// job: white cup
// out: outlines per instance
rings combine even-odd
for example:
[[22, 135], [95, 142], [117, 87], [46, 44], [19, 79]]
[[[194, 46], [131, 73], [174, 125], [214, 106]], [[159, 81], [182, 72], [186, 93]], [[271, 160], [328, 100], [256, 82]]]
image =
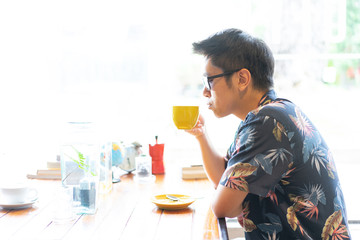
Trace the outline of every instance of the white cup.
[[13, 183], [9, 184], [0, 186], [0, 197], [1, 201], [8, 203], [14, 204], [19, 203], [23, 203], [27, 201], [33, 200], [37, 195], [38, 191], [34, 188], [30, 188], [27, 184], [23, 183]]

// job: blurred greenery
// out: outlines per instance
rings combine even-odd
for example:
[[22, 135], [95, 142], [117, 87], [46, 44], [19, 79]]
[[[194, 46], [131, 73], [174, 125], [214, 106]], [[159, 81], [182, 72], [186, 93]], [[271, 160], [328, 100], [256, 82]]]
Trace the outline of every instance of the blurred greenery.
[[[346, 0], [346, 35], [344, 40], [338, 43], [334, 43], [329, 46], [329, 53], [346, 53], [353, 54], [355, 53], [360, 54], [360, 0]], [[336, 84], [355, 85], [360, 85], [360, 59], [356, 58], [351, 58], [349, 59], [329, 60], [328, 66], [334, 66], [338, 71]]]

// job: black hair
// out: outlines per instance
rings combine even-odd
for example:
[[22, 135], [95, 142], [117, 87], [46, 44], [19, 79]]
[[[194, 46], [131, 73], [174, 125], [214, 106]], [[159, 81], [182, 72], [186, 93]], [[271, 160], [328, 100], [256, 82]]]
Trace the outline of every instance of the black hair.
[[251, 74], [253, 81], [253, 85], [255, 89], [264, 90], [268, 90], [273, 87], [274, 59], [272, 52], [263, 40], [256, 38], [241, 30], [232, 28], [217, 33], [202, 41], [193, 43], [193, 49], [194, 53], [201, 54], [210, 59], [213, 65], [222, 69], [224, 72], [242, 68], [248, 69]]

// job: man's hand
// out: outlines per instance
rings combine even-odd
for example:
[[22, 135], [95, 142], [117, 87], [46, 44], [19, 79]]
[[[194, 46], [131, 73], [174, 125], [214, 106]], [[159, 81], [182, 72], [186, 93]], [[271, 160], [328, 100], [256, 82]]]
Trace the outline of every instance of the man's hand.
[[195, 127], [190, 130], [184, 130], [187, 132], [193, 135], [197, 138], [203, 136], [205, 133], [205, 121], [202, 115], [200, 113], [199, 118], [196, 125], [195, 126]]

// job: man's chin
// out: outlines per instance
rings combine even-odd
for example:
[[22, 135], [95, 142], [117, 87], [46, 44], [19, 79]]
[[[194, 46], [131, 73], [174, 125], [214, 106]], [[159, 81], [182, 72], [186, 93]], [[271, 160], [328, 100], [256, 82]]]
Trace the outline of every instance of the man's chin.
[[214, 116], [218, 118], [222, 118], [225, 117], [212, 109], [210, 110], [212, 110], [214, 115], [216, 115]]
[[214, 105], [210, 105], [209, 104], [208, 109], [212, 111], [215, 116], [215, 117], [220, 118], [226, 117], [225, 116], [221, 114], [217, 111], [215, 110], [217, 109], [212, 106]]
[[219, 112], [214, 109], [209, 109], [212, 110], [214, 115], [215, 115], [215, 117], [219, 118], [223, 118], [229, 115], [230, 114], [224, 114]]

